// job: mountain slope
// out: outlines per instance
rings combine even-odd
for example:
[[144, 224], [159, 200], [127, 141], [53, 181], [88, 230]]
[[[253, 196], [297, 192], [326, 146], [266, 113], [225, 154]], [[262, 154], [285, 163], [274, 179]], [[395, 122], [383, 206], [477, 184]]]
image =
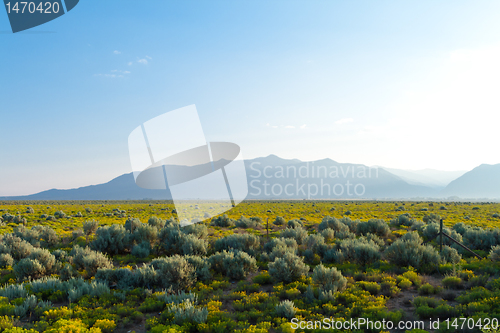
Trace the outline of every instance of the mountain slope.
[[490, 165], [486, 164], [482, 164], [453, 181], [444, 189], [440, 192], [443, 197], [456, 196], [462, 198], [469, 198], [473, 199], [482, 198], [496, 199], [500, 198], [500, 164]]
[[444, 171], [431, 169], [413, 170], [407, 170], [397, 169], [382, 167], [382, 168], [404, 180], [410, 184], [416, 185], [427, 186], [437, 188], [443, 188], [447, 186], [450, 182], [456, 179], [466, 173], [466, 171]]
[[[249, 192], [247, 199], [396, 199], [437, 197], [438, 191], [430, 187], [409, 184], [399, 177], [381, 168], [372, 168], [359, 164], [339, 163], [330, 159], [309, 162], [305, 162], [295, 159], [283, 159], [273, 155], [245, 161]], [[172, 199], [169, 190], [149, 190], [140, 188], [135, 184], [133, 175], [129, 173], [118, 177], [107, 183], [66, 190], [60, 190], [54, 189], [27, 196], [0, 198], [0, 200], [128, 200], [151, 199]], [[188, 197], [193, 193], [183, 193]], [[208, 182], [202, 186], [211, 186]]]

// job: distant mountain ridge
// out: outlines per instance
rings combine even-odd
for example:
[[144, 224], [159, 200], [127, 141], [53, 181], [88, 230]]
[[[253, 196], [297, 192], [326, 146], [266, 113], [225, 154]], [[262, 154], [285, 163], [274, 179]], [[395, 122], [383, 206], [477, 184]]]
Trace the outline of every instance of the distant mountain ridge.
[[482, 164], [458, 178], [454, 180], [439, 193], [443, 196], [446, 197], [454, 196], [462, 198], [479, 199], [483, 198], [486, 199], [500, 199], [500, 164], [490, 165], [486, 164]]
[[467, 172], [462, 170], [456, 171], [446, 171], [430, 169], [414, 170], [405, 170], [390, 168], [382, 167], [382, 168], [399, 177], [409, 183], [409, 184], [427, 186], [442, 189], [448, 185], [452, 181], [458, 178]]
[[[389, 171], [391, 169], [370, 167], [361, 164], [339, 163], [330, 159], [306, 162], [295, 159], [283, 159], [275, 155], [270, 155], [245, 161], [249, 193], [246, 199], [402, 199], [431, 200], [451, 197], [470, 198], [500, 198], [500, 165], [482, 165], [464, 174], [452, 181], [444, 188], [429, 186], [410, 181]], [[136, 186], [132, 172], [115, 178], [106, 183], [65, 190], [53, 189], [26, 196], [0, 197], [0, 200], [140, 200], [144, 199], [171, 200], [170, 190], [148, 190]]]

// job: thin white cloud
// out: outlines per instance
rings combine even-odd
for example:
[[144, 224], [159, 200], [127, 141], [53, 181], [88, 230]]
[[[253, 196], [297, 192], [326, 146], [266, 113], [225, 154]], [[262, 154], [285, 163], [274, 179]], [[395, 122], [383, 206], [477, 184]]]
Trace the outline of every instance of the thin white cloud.
[[113, 53], [117, 55], [121, 54], [121, 52], [117, 50], [116, 49]]
[[148, 60], [144, 58], [145, 59], [138, 59], [137, 62], [141, 64], [147, 65], [148, 64]]
[[335, 124], [339, 124], [337, 125], [349, 123], [354, 121], [353, 118], [345, 118], [341, 119], [335, 122]]
[[131, 73], [130, 71], [114, 70], [109, 71], [113, 74], [105, 73], [107, 74], [95, 74], [93, 75], [97, 77], [114, 78], [124, 78], [125, 76], [126, 75]]
[[144, 57], [150, 60], [152, 60], [152, 57], [148, 56]]
[[269, 122], [268, 124], [267, 122], [266, 127], [273, 128], [281, 128], [290, 129], [294, 129], [298, 128], [303, 129], [306, 127], [306, 124], [300, 126], [288, 125], [271, 125]]
[[115, 73], [128, 74], [132, 73], [129, 71], [117, 70], [113, 70], [110, 72]]
[[128, 62], [128, 66], [132, 66], [133, 64], [133, 62]]
[[113, 78], [122, 78], [125, 76], [120, 74], [119, 75], [115, 74], [95, 74], [93, 75], [98, 77]]

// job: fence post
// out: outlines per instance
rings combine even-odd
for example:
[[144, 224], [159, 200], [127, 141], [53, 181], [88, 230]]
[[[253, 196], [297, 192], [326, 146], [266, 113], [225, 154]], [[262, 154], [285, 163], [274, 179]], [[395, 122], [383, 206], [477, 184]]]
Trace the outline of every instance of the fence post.
[[443, 240], [443, 219], [440, 219], [440, 253], [442, 252]]

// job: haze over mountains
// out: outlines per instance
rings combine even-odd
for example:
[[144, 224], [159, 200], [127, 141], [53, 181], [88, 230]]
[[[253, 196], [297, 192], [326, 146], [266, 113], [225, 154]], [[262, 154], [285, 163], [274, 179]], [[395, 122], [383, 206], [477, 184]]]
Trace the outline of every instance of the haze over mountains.
[[432, 169], [414, 170], [404, 170], [382, 167], [380, 167], [399, 177], [404, 180], [410, 184], [417, 185], [427, 186], [441, 189], [445, 187], [451, 182], [466, 173], [467, 171], [463, 170], [457, 171], [445, 171]]
[[[481, 165], [470, 171], [442, 171], [429, 169], [416, 171], [402, 170], [379, 167], [369, 167], [361, 164], [339, 163], [330, 159], [306, 162], [295, 159], [283, 159], [275, 155], [245, 161], [249, 193], [246, 199], [398, 199], [439, 200], [443, 199], [484, 200], [493, 200], [500, 199], [500, 165]], [[113, 200], [172, 199], [170, 190], [148, 190], [136, 186], [132, 172], [115, 178], [106, 183], [67, 190], [53, 189], [30, 195], [13, 197], [0, 197], [0, 200]], [[198, 199], [191, 193], [184, 193], [187, 198]]]

